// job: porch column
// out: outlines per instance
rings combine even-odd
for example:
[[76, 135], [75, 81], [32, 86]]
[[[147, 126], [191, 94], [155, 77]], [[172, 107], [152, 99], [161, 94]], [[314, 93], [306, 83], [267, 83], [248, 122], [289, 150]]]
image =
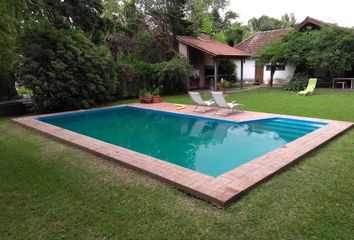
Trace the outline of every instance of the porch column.
[[218, 60], [216, 59], [214, 59], [214, 89], [216, 92], [217, 88], [217, 84], [218, 68]]
[[205, 88], [205, 64], [204, 60], [202, 60], [204, 61], [200, 60], [199, 65], [199, 89], [201, 89]]
[[241, 58], [241, 66], [240, 81], [240, 88], [243, 89], [243, 66], [244, 60], [245, 59]]

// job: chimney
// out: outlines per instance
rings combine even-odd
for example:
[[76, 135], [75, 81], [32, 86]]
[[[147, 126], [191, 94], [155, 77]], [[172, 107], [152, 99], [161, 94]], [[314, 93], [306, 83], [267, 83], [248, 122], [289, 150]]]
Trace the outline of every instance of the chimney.
[[200, 32], [198, 35], [198, 38], [202, 40], [210, 40], [210, 35], [209, 34], [204, 32]]

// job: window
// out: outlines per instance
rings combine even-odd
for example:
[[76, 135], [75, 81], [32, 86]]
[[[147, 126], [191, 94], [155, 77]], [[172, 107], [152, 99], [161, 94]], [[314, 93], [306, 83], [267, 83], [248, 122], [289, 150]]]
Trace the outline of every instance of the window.
[[[285, 65], [277, 65], [276, 67], [276, 71], [285, 71]], [[270, 71], [271, 70], [271, 66], [269, 65], [266, 66], [266, 71]]]

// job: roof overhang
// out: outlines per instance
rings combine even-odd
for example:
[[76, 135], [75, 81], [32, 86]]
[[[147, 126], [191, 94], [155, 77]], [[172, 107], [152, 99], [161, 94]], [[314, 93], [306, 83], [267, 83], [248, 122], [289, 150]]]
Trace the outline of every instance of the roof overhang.
[[177, 40], [182, 43], [186, 45], [194, 48], [206, 53], [207, 54], [216, 59], [227, 58], [232, 58], [234, 59], [247, 58], [251, 56], [249, 54], [242, 51], [229, 46], [220, 42], [215, 41], [213, 40], [209, 40], [201, 39], [196, 37], [184, 36], [177, 36]]

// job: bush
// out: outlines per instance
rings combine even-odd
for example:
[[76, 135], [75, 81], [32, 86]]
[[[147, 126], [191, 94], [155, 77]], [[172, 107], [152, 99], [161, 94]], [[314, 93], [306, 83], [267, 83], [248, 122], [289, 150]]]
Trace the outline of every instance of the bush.
[[37, 109], [45, 112], [67, 110], [83, 108], [88, 108], [95, 105], [112, 100], [115, 92], [114, 63], [110, 54], [105, 48], [95, 46], [80, 30], [57, 30], [45, 25], [25, 29], [22, 40], [24, 59], [20, 74], [22, 80], [25, 86], [33, 90], [35, 106]]
[[155, 87], [160, 87], [162, 94], [168, 94], [182, 92], [186, 90], [186, 80], [191, 67], [187, 60], [183, 57], [178, 55], [169, 61], [158, 63], [154, 65], [156, 76], [155, 82], [154, 83]]
[[143, 61], [137, 61], [132, 63], [128, 63], [118, 62], [117, 65], [117, 86], [116, 97], [136, 97], [140, 89], [151, 89], [154, 84], [155, 72], [154, 65]]
[[224, 80], [223, 81], [218, 83], [218, 86], [224, 88], [229, 88], [233, 85], [232, 84], [230, 81]]
[[308, 77], [306, 74], [300, 73], [295, 75], [294, 75], [289, 82], [284, 85], [284, 89], [290, 91], [300, 91], [305, 89], [307, 85], [308, 81]]
[[17, 94], [21, 95], [28, 94], [33, 94], [33, 91], [31, 89], [23, 88], [19, 88], [21, 89], [17, 89]]
[[235, 60], [229, 59], [221, 59], [219, 63], [219, 75], [225, 75], [228, 80], [232, 82], [236, 82], [237, 78], [236, 77], [236, 65], [234, 61]]
[[146, 89], [153, 92], [157, 87], [161, 92], [163, 94], [167, 94], [185, 91], [186, 85], [185, 81], [191, 67], [185, 58], [177, 56], [169, 61], [152, 64], [142, 61], [137, 61], [131, 64], [127, 63], [117, 63], [117, 88], [116, 97], [136, 97], [138, 94], [140, 89]]

